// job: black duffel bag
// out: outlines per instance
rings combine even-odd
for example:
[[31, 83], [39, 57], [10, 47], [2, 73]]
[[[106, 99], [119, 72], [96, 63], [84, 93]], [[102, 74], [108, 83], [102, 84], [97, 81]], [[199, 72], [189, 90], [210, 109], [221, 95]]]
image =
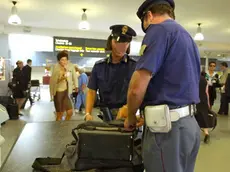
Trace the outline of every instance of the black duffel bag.
[[10, 96], [0, 96], [0, 104], [1, 104], [6, 108], [9, 115], [9, 118], [12, 120], [17, 120], [19, 118], [18, 107], [17, 103], [16, 103], [15, 99]]
[[16, 103], [14, 99], [10, 96], [0, 96], [0, 105], [1, 103], [4, 107], [8, 108], [6, 107], [11, 104], [15, 104]]
[[113, 123], [113, 122], [108, 123], [100, 122], [89, 121], [81, 124], [76, 128], [72, 130], [72, 134], [75, 139], [71, 144], [67, 145], [64, 153], [62, 158], [37, 158], [32, 166], [36, 170], [44, 172], [51, 172], [52, 170], [46, 168], [49, 166], [55, 166], [60, 164], [60, 167], [64, 167], [71, 171], [84, 171], [94, 169], [101, 171], [114, 171], [141, 172], [143, 171], [143, 167], [141, 155], [141, 140], [135, 140], [137, 134], [136, 131], [130, 132], [125, 131], [124, 128], [117, 127], [118, 122]]

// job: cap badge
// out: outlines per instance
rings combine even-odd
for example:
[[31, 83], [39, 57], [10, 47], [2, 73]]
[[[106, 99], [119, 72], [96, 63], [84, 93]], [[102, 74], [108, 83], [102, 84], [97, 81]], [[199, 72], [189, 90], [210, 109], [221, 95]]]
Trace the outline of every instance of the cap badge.
[[128, 26], [124, 25], [126, 26], [123, 26], [122, 30], [122, 34], [124, 34], [125, 35], [128, 31]]

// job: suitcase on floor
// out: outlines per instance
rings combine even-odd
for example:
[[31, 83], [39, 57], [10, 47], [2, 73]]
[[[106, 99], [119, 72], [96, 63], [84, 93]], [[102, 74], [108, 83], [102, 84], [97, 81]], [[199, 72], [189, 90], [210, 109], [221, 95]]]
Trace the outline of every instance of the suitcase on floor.
[[39, 80], [31, 80], [31, 87], [39, 87], [40, 85], [40, 84]]
[[8, 110], [9, 117], [11, 120], [15, 120], [19, 119], [18, 106], [17, 104], [9, 104], [7, 107], [7, 112]]
[[15, 102], [15, 100], [10, 96], [0, 96], [0, 104], [1, 104], [7, 108], [8, 105], [10, 104], [14, 104]]

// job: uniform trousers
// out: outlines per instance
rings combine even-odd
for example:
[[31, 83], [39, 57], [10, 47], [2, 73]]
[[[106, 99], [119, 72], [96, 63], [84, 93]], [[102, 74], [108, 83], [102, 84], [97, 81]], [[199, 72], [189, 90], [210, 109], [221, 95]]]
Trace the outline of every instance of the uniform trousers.
[[177, 121], [172, 123], [172, 130], [168, 133], [158, 134], [152, 133], [146, 126], [143, 136], [143, 157], [145, 169], [146, 172], [194, 172], [195, 163], [199, 148], [200, 144], [200, 129], [194, 117], [195, 116], [187, 116]]

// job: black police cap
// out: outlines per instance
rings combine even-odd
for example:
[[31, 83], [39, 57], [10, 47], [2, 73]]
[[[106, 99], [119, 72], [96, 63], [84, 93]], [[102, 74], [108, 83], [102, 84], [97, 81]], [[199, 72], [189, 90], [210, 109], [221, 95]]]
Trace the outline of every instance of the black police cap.
[[174, 10], [175, 6], [174, 0], [146, 0], [146, 2], [145, 0], [139, 8], [137, 12], [137, 16], [138, 16], [140, 20], [143, 16], [144, 12], [146, 12], [146, 10], [150, 5], [155, 4], [166, 4], [170, 5]]
[[110, 36], [118, 42], [131, 42], [132, 38], [132, 37], [136, 36], [136, 32], [130, 27], [126, 25], [114, 25], [110, 27], [110, 30], [112, 30], [112, 32]]
[[110, 27], [110, 30], [112, 30], [112, 34], [119, 36], [123, 36], [132, 37], [136, 36], [136, 32], [130, 27], [126, 25], [114, 25]]

